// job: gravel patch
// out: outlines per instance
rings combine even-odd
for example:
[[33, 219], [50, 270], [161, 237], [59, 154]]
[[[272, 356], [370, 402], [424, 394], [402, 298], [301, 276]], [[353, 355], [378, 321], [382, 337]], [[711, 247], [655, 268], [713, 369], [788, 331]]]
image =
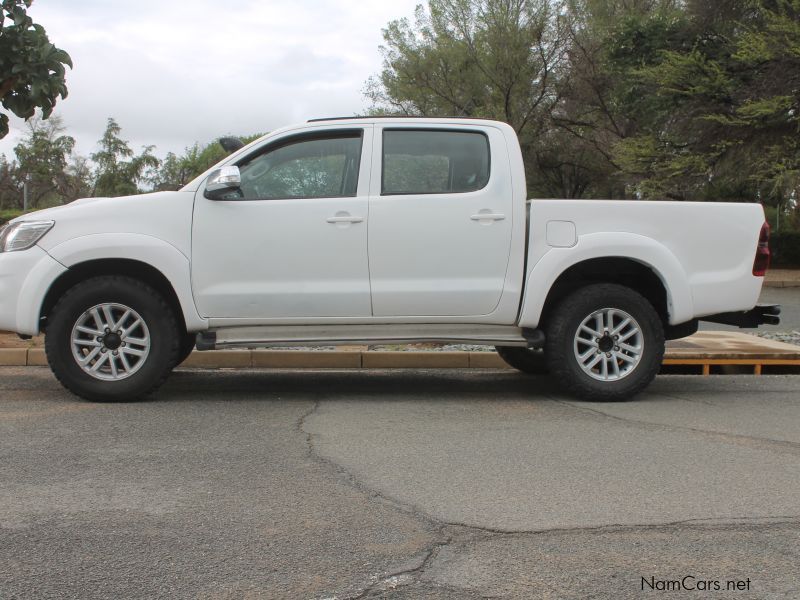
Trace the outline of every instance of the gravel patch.
[[782, 332], [760, 331], [755, 334], [759, 337], [772, 340], [796, 345], [800, 345], [800, 331], [796, 331]]
[[439, 344], [428, 343], [424, 344], [408, 344], [386, 345], [372, 345], [367, 348], [371, 351], [413, 351], [417, 352], [422, 351], [459, 351], [482, 352], [492, 352], [495, 350], [494, 346], [465, 344]]
[[[357, 348], [364, 348], [369, 351], [396, 351], [406, 352], [411, 351], [415, 352], [426, 351], [435, 352], [440, 351], [495, 352], [495, 346], [466, 344], [445, 344], [421, 343], [415, 344], [369, 345], [353, 345]], [[800, 345], [800, 331], [794, 330], [792, 331], [763, 331], [753, 332], [759, 337], [796, 345]], [[308, 351], [336, 351], [337, 346], [286, 346], [284, 347], [273, 347], [268, 349], [277, 350]]]
[[[365, 349], [369, 351], [457, 351], [484, 352], [494, 352], [495, 346], [462, 344], [443, 344], [421, 343], [419, 344], [366, 345], [352, 344], [348, 344], [349, 348], [340, 348], [343, 349]], [[335, 351], [341, 347], [333, 346], [275, 346], [262, 349], [270, 350], [291, 351]]]

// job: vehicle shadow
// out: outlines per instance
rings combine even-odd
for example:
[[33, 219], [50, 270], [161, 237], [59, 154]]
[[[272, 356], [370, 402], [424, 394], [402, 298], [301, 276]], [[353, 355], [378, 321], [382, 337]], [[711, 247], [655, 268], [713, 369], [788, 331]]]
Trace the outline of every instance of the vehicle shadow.
[[154, 396], [154, 400], [165, 401], [183, 400], [236, 401], [268, 400], [297, 401], [346, 399], [350, 400], [389, 399], [404, 400], [508, 400], [545, 401], [561, 395], [555, 382], [549, 377], [527, 375], [513, 371], [488, 370], [483, 372], [415, 369], [391, 370], [239, 370], [223, 371], [177, 370]]
[[[177, 369], [152, 398], [157, 401], [320, 401], [330, 400], [463, 401], [509, 400], [532, 402], [575, 401], [579, 399], [566, 395], [553, 377], [527, 375], [513, 370], [469, 369], [409, 369], [315, 370], [305, 369], [221, 370]], [[705, 377], [694, 375], [659, 375], [647, 390], [630, 400], [606, 404], [640, 404], [654, 401], [663, 402], [692, 399], [699, 395], [711, 395], [718, 401], [752, 395], [755, 384], [760, 393], [795, 394], [797, 377], [781, 375], [756, 377], [750, 375], [732, 375]]]

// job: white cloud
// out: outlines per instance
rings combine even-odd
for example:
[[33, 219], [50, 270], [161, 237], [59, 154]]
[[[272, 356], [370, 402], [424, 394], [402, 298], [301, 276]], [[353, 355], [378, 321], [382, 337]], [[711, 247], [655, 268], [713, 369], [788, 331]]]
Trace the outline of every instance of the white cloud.
[[[78, 153], [92, 153], [110, 115], [123, 127], [123, 136], [135, 147], [155, 143], [159, 155], [230, 133], [246, 134], [265, 131], [307, 118], [354, 114], [367, 108], [361, 92], [366, 79], [380, 70], [381, 29], [392, 19], [411, 16], [419, 0], [372, 1], [343, 0], [147, 0], [110, 3], [103, 0], [36, 0], [29, 14], [46, 28], [52, 41], [71, 54], [76, 67], [66, 75], [70, 95], [55, 108], [76, 140]], [[25, 123], [12, 117], [12, 133], [0, 142], [0, 152], [10, 156]]]

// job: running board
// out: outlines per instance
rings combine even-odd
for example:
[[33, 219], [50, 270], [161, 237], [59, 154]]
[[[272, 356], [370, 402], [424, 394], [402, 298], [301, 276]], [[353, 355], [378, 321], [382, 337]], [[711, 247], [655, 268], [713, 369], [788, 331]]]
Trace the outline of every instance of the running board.
[[209, 350], [227, 348], [251, 348], [293, 345], [310, 345], [321, 346], [351, 344], [373, 345], [381, 344], [434, 343], [451, 343], [529, 347], [540, 348], [544, 343], [544, 335], [539, 329], [523, 329], [516, 326], [444, 324], [382, 324], [378, 325], [303, 325], [245, 326], [218, 328], [197, 333], [197, 350]]

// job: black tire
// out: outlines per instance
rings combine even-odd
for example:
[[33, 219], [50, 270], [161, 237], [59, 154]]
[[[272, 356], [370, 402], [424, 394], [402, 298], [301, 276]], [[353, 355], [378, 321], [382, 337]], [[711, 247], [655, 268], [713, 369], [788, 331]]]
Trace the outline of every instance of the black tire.
[[495, 346], [496, 350], [499, 356], [510, 366], [524, 373], [532, 375], [544, 375], [549, 374], [543, 349], [534, 349], [522, 347], [502, 346]]
[[[143, 282], [124, 276], [99, 276], [87, 280], [76, 285], [67, 291], [56, 304], [48, 317], [45, 341], [45, 348], [48, 361], [55, 376], [63, 386], [78, 396], [91, 401], [109, 402], [138, 400], [155, 391], [165, 380], [175, 365], [179, 355], [180, 330], [175, 313], [162, 296]], [[132, 308], [141, 318], [149, 329], [150, 343], [149, 352], [138, 369], [125, 379], [106, 381], [97, 379], [83, 370], [73, 355], [71, 340], [73, 327], [81, 316], [91, 308], [102, 303], [117, 303]]]
[[186, 333], [181, 336], [179, 345], [178, 356], [176, 366], [177, 366], [184, 362], [190, 355], [194, 351], [196, 343], [196, 333]]
[[[545, 354], [550, 371], [565, 389], [569, 393], [583, 400], [600, 402], [623, 401], [630, 399], [649, 385], [659, 371], [664, 355], [664, 333], [662, 321], [650, 302], [639, 293], [622, 285], [612, 284], [592, 284], [575, 291], [564, 299], [551, 313], [546, 326], [546, 337]], [[584, 319], [596, 312], [608, 308], [627, 312], [638, 324], [642, 342], [639, 362], [622, 378], [609, 381], [599, 380], [590, 375], [582, 368], [576, 355], [575, 338]], [[613, 359], [619, 365], [624, 365], [623, 360]], [[603, 344], [607, 344], [609, 340], [604, 339]]]

